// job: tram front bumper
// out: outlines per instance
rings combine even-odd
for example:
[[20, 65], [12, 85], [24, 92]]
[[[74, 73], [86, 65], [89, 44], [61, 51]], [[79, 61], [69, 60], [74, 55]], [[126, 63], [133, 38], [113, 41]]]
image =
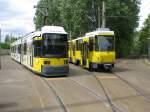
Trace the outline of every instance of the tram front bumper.
[[114, 63], [92, 63], [91, 67], [96, 69], [100, 67], [112, 67], [113, 68], [114, 67]]
[[54, 66], [56, 67], [52, 66], [42, 66], [42, 74], [48, 76], [52, 76], [63, 75], [67, 75], [69, 72], [69, 66]]

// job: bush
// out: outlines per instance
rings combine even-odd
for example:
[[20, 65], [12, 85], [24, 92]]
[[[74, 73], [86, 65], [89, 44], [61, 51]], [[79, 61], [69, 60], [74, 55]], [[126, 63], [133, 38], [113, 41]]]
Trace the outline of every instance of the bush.
[[6, 43], [0, 43], [0, 47], [3, 49], [10, 49], [10, 44]]

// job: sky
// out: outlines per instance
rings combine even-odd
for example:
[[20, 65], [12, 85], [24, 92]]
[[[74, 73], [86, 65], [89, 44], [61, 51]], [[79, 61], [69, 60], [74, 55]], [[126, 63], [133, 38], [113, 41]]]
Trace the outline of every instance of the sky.
[[[33, 20], [35, 12], [34, 5], [36, 5], [39, 0], [0, 0], [0, 27], [2, 31], [2, 41], [4, 41], [4, 38], [6, 34], [12, 34], [14, 36], [22, 36], [26, 34], [35, 30], [34, 28], [34, 24]], [[140, 15], [139, 13], [140, 18], [138, 30], [139, 29], [142, 27], [144, 21], [148, 16], [148, 15], [150, 12], [150, 0], [141, 0], [140, 11]]]
[[6, 34], [12, 34], [14, 36], [22, 36], [30, 32], [34, 31], [34, 24], [33, 20], [35, 12], [34, 5], [36, 5], [39, 0], [0, 0], [0, 27], [2, 31], [1, 30], [2, 37], [2, 41], [4, 41], [4, 38]]
[[146, 18], [147, 20], [149, 13], [150, 15], [150, 0], [141, 0], [140, 11], [139, 15], [140, 17], [138, 30], [139, 29], [142, 27], [145, 20]]

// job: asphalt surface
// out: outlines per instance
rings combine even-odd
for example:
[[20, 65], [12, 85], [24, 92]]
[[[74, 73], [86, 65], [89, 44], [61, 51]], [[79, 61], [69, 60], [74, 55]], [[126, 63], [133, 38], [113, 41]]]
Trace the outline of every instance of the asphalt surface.
[[150, 112], [150, 66], [146, 65], [143, 60], [118, 60], [116, 66], [113, 73], [107, 73], [103, 71], [89, 71], [77, 66], [70, 64], [70, 73], [68, 77], [52, 77], [48, 78], [42, 77], [33, 73], [15, 61], [11, 60], [9, 56], [2, 56], [1, 59], [2, 67], [0, 71], [0, 112]]

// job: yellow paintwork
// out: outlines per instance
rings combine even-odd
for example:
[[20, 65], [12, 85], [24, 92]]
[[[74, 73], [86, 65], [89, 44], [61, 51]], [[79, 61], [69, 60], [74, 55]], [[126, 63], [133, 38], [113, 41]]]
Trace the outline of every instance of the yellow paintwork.
[[35, 37], [34, 40], [42, 40], [42, 37]]
[[96, 52], [98, 51], [92, 51], [94, 52], [89, 52], [89, 57], [88, 55], [90, 62], [99, 63], [114, 63], [115, 61], [115, 52], [98, 52], [100, 51]]
[[[37, 72], [41, 72], [41, 66], [43, 65], [52, 66], [56, 67], [54, 66], [64, 66], [65, 65], [64, 61], [69, 59], [67, 58], [33, 58], [33, 66], [32, 70]], [[44, 64], [44, 61], [50, 61], [50, 64]], [[67, 63], [67, 65], [68, 65], [68, 64]]]
[[83, 40], [83, 42], [89, 42], [89, 37], [84, 37]]
[[[115, 52], [116, 51], [108, 51], [104, 52], [98, 51], [88, 51], [88, 55], [86, 59], [86, 65], [83, 65], [82, 60], [82, 55], [84, 54], [81, 54], [81, 51], [77, 51], [76, 48], [74, 52], [73, 49], [74, 48], [70, 45], [74, 45], [75, 44], [76, 47], [76, 40], [77, 40], [79, 39], [75, 39], [68, 42], [70, 43], [72, 42], [73, 44], [70, 44], [69, 53], [69, 58], [73, 60], [72, 61], [73, 63], [77, 61], [75, 60], [79, 60], [80, 61], [80, 65], [84, 67], [89, 68], [89, 64], [90, 62], [99, 64], [108, 63], [115, 63], [115, 57], [116, 59]], [[87, 43], [89, 43], [89, 38], [94, 38], [95, 36], [90, 37], [86, 36], [87, 37], [83, 37], [82, 40], [83, 43], [82, 44], [86, 42]], [[105, 35], [110, 36], [114, 36], [114, 33], [112, 32], [107, 33], [109, 32], [104, 33], [106, 32], [104, 32], [100, 34], [97, 35], [103, 35], [107, 36]], [[82, 45], [82, 50], [83, 50], [83, 46]], [[94, 41], [95, 43], [95, 38]]]
[[73, 55], [73, 51], [70, 51], [71, 56], [73, 64], [74, 62], [75, 64], [77, 60], [81, 60], [82, 59], [81, 55], [81, 51], [75, 51], [75, 54], [74, 52], [75, 55]]
[[75, 47], [75, 51], [73, 51], [73, 46], [76, 47], [76, 41], [77, 40], [71, 40], [73, 41], [68, 41], [69, 43], [69, 51], [68, 49], [69, 58], [71, 58], [72, 62], [75, 63], [76, 63], [76, 62], [78, 59], [81, 63], [82, 56], [81, 55], [81, 51], [78, 50], [78, 52]]
[[77, 60], [81, 60], [82, 56], [81, 58], [81, 51], [75, 51], [75, 56]]
[[98, 34], [99, 36], [104, 35], [104, 36], [107, 35], [105, 36], [110, 35], [114, 35], [114, 33], [108, 32], [110, 33], [106, 32], [107, 33], [102, 32], [104, 33]]

